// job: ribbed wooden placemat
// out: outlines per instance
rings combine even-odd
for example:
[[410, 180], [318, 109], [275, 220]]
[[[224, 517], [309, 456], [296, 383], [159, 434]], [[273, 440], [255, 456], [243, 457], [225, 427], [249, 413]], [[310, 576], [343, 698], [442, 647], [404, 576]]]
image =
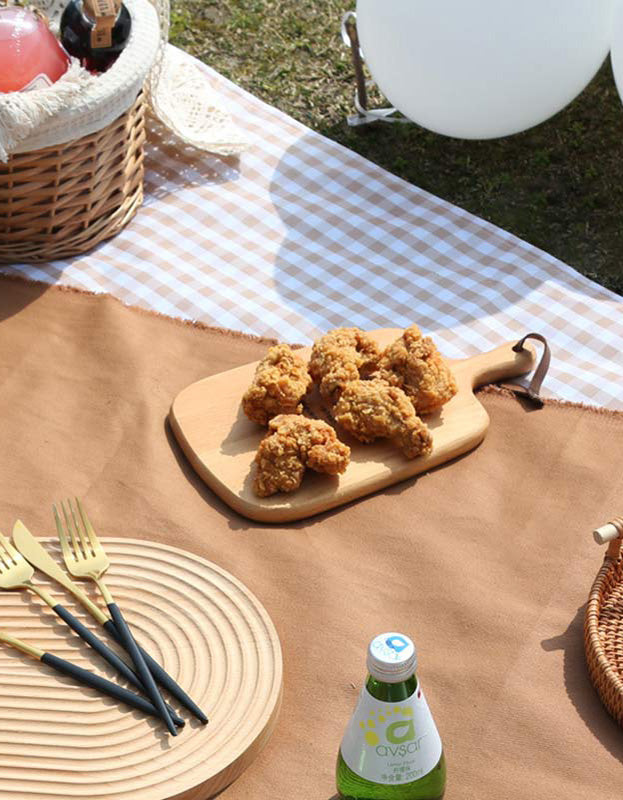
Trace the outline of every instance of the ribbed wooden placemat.
[[[147, 541], [106, 538], [101, 539], [112, 563], [106, 579], [140, 642], [189, 693], [211, 719], [205, 727], [171, 701], [188, 723], [175, 739], [156, 721], [83, 687], [9, 648], [0, 647], [0, 796], [17, 800], [68, 800], [72, 798], [128, 800], [203, 800], [221, 790], [243, 772], [267, 741], [275, 725], [281, 698], [282, 663], [278, 638], [268, 614], [243, 584], [218, 566], [183, 550]], [[23, 591], [0, 594], [0, 628], [114, 681], [117, 674], [79, 639], [42, 602]], [[36, 578], [92, 628], [97, 625], [55, 585], [36, 572]], [[45, 544], [61, 563], [58, 544]]]

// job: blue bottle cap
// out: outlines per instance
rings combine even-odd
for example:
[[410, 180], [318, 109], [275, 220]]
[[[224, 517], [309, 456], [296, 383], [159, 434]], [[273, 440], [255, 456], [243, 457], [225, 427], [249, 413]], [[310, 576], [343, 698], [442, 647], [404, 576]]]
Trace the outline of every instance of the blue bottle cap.
[[408, 636], [397, 632], [388, 632], [376, 636], [369, 645], [367, 659], [367, 667], [371, 676], [380, 681], [387, 683], [396, 683], [406, 680], [415, 673], [417, 665], [417, 656], [414, 644]]

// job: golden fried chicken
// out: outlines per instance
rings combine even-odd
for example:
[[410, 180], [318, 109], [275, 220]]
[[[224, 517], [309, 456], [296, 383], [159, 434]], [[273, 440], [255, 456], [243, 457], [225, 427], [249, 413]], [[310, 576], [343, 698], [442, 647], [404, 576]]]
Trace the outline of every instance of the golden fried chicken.
[[302, 400], [312, 382], [304, 361], [295, 354], [287, 344], [272, 346], [265, 357], [258, 365], [251, 385], [245, 393], [242, 399], [243, 410], [248, 418], [261, 425], [267, 425], [270, 419], [280, 414], [301, 414], [303, 409]]
[[400, 338], [384, 350], [378, 363], [378, 367], [373, 376], [403, 390], [410, 399], [418, 414], [427, 414], [434, 411], [452, 398], [457, 392], [456, 382], [430, 337], [423, 337], [420, 330], [415, 324], [406, 329]]
[[344, 327], [332, 330], [321, 337], [314, 343], [308, 368], [312, 377], [319, 385], [321, 395], [331, 405], [335, 403], [344, 387], [351, 381], [368, 376], [376, 369], [380, 353], [378, 346], [368, 334], [355, 327], [348, 328]]
[[407, 396], [400, 388], [391, 386], [379, 379], [352, 381], [345, 386], [332, 412], [336, 422], [361, 442], [368, 443], [378, 438], [387, 438], [393, 441], [402, 451], [407, 458], [430, 454], [432, 450], [432, 436], [426, 424], [416, 415], [413, 405]]
[[350, 448], [338, 440], [336, 433], [328, 423], [293, 414], [275, 416], [269, 423], [269, 432], [261, 442], [255, 458], [257, 466], [254, 482], [254, 492], [260, 497], [267, 497], [278, 492], [292, 492], [300, 486], [306, 467], [319, 472], [334, 475], [345, 472], [350, 460]]

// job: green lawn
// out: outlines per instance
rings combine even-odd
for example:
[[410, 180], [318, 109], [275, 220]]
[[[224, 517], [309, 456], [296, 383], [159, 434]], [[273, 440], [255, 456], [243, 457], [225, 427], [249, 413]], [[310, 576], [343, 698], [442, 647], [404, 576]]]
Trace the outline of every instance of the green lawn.
[[342, 12], [354, 8], [356, 0], [173, 0], [171, 41], [257, 96], [314, 129], [356, 151], [401, 177], [486, 219], [558, 257], [596, 281], [623, 295], [623, 108], [615, 86], [609, 60], [579, 98], [556, 117], [527, 132], [503, 139], [479, 142], [457, 140], [439, 136], [417, 126], [377, 124], [351, 130], [344, 121], [353, 110], [354, 77], [349, 52], [342, 43], [339, 30]]

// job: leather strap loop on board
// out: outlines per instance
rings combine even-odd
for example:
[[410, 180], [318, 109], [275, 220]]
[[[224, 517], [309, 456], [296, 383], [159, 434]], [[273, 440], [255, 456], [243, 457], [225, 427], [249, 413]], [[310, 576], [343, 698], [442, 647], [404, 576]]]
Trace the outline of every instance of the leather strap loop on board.
[[536, 404], [538, 407], [542, 407], [544, 403], [543, 399], [540, 395], [541, 386], [549, 368], [551, 357], [551, 352], [545, 337], [537, 333], [529, 333], [516, 343], [512, 348], [514, 352], [519, 352], [524, 349], [524, 344], [527, 339], [535, 339], [543, 344], [543, 352], [539, 363], [527, 388], [518, 384], [502, 384], [503, 387], [509, 389], [515, 393], [522, 396]]

